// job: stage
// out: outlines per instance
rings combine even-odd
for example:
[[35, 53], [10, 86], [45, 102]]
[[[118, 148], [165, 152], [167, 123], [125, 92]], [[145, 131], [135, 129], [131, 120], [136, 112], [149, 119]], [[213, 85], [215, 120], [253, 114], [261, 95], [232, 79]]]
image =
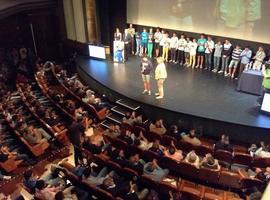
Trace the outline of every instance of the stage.
[[151, 76], [152, 96], [142, 95], [143, 85], [140, 72], [140, 58], [133, 56], [125, 63], [115, 63], [111, 61], [104, 61], [91, 59], [84, 57], [77, 58], [78, 68], [88, 76], [104, 86], [122, 95], [135, 100], [143, 104], [147, 104], [156, 107], [178, 113], [190, 115], [196, 117], [228, 123], [236, 125], [241, 125], [254, 128], [270, 129], [270, 117], [259, 112], [259, 107], [254, 107], [258, 97], [253, 95], [239, 92], [236, 91], [237, 80], [226, 78], [220, 75], [200, 69], [185, 68], [178, 65], [167, 63], [168, 77], [164, 84], [165, 98], [161, 100], [156, 100], [154, 94], [158, 90], [154, 78], [154, 70], [152, 70]]

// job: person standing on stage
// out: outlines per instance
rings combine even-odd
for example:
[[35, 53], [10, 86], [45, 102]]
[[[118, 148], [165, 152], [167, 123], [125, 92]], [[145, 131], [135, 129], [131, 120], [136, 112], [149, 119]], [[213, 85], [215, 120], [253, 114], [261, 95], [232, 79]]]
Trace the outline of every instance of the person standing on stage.
[[181, 35], [180, 39], [178, 41], [178, 60], [180, 65], [183, 65], [185, 61], [185, 57], [184, 52], [187, 41], [185, 39], [184, 35]]
[[192, 43], [192, 40], [191, 42], [189, 37], [187, 37], [186, 40], [186, 44], [184, 48], [185, 62], [185, 64], [184, 65], [188, 67], [189, 66], [190, 52], [190, 47]]
[[140, 55], [141, 49], [141, 36], [139, 32], [137, 32], [135, 33], [136, 47], [136, 51], [135, 55]]
[[131, 53], [134, 54], [134, 40], [135, 32], [135, 28], [133, 28], [133, 24], [129, 24], [128, 32], [131, 36], [132, 37], [131, 44]]
[[262, 84], [263, 90], [262, 89], [262, 94], [258, 99], [258, 103], [261, 105], [263, 101], [264, 95], [266, 93], [270, 93], [270, 63], [268, 62], [267, 62], [263, 65], [262, 69], [262, 73], [264, 77]]
[[205, 46], [205, 62], [206, 64], [205, 69], [210, 70], [211, 70], [212, 66], [212, 60], [213, 50], [215, 46], [214, 47], [214, 42], [210, 36], [209, 35], [206, 43]]
[[170, 40], [170, 49], [171, 53], [170, 62], [176, 63], [177, 58], [176, 56], [176, 52], [178, 45], [178, 38], [176, 34], [177, 33], [173, 33], [173, 35]]
[[128, 33], [128, 29], [125, 29], [124, 40], [124, 46], [125, 50], [124, 51], [125, 55], [124, 58], [125, 56], [124, 60], [128, 60], [129, 55], [130, 57], [131, 47], [131, 43], [133, 39], [129, 32]]
[[236, 45], [236, 47], [234, 49], [232, 53], [232, 57], [231, 61], [229, 65], [229, 71], [226, 76], [227, 77], [229, 77], [234, 78], [237, 67], [239, 63], [241, 57], [240, 57], [242, 52], [242, 48], [241, 50], [240, 45]]
[[205, 45], [207, 41], [205, 38], [204, 34], [201, 34], [200, 38], [197, 41], [198, 47], [197, 54], [198, 52], [197, 60], [197, 64], [196, 68], [200, 67], [202, 70], [204, 61], [205, 48]]
[[119, 29], [120, 28], [116, 28], [116, 32], [114, 34], [114, 41], [122, 41], [122, 34]]
[[219, 69], [220, 65], [221, 54], [222, 52], [223, 46], [221, 42], [222, 41], [218, 41], [215, 45], [214, 58], [214, 70], [213, 68], [212, 72], [217, 73]]
[[223, 72], [226, 77], [226, 74], [227, 70], [229, 62], [229, 61], [231, 54], [233, 48], [232, 45], [229, 40], [225, 40], [225, 43], [223, 44], [222, 53], [222, 65], [221, 70], [217, 73], [219, 74], [223, 74]]
[[148, 37], [148, 41], [147, 54], [149, 58], [152, 58], [153, 46], [153, 38], [154, 40], [153, 30], [154, 29], [150, 28]]
[[144, 28], [142, 33], [141, 34], [141, 42], [142, 50], [142, 54], [146, 54], [147, 50], [148, 39], [149, 35], [145, 28]]
[[163, 42], [164, 42], [163, 47], [163, 51], [162, 56], [165, 61], [168, 62], [168, 55], [170, 43], [170, 38], [168, 37], [168, 33], [165, 33], [164, 39]]
[[153, 68], [153, 66], [150, 60], [148, 60], [147, 56], [143, 56], [140, 66], [141, 67], [142, 81], [143, 79], [144, 89], [143, 94], [149, 93], [147, 94], [150, 95], [151, 95], [150, 82], [150, 73]]
[[162, 36], [162, 35], [159, 28], [157, 28], [155, 33], [154, 36], [154, 41], [155, 39], [154, 43], [155, 55], [156, 59], [159, 55], [159, 44], [161, 40]]
[[259, 47], [258, 51], [257, 51], [255, 56], [252, 58], [255, 60], [253, 64], [253, 69], [260, 71], [259, 70], [261, 69], [262, 63], [263, 62], [265, 57], [266, 57], [266, 55], [263, 48], [261, 47]]
[[161, 37], [159, 45], [159, 53], [161, 57], [163, 54], [163, 49], [165, 38], [165, 34], [166, 36], [165, 30], [161, 30]]
[[164, 63], [164, 59], [162, 57], [158, 57], [157, 60], [158, 65], [157, 66], [155, 70], [155, 78], [157, 82], [158, 91], [159, 92], [154, 94], [157, 96], [156, 99], [162, 99], [164, 96], [164, 90], [163, 86], [164, 82], [167, 77], [167, 72], [166, 67]]
[[246, 66], [250, 61], [252, 55], [252, 51], [248, 48], [250, 47], [244, 47], [246, 48], [242, 51], [240, 56], [241, 56], [240, 68], [239, 71], [238, 76], [239, 78], [242, 72], [243, 72], [246, 67]]
[[196, 63], [196, 54], [198, 45], [196, 39], [194, 38], [192, 43], [190, 45], [190, 58], [188, 67], [191, 67], [191, 65], [193, 69], [194, 68]]

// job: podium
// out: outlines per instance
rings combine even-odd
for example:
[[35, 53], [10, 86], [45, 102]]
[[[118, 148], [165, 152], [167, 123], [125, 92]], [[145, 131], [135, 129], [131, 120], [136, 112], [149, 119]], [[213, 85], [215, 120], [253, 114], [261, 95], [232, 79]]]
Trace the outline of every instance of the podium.
[[123, 41], [114, 41], [113, 44], [113, 61], [116, 62], [124, 62], [125, 58], [124, 55], [125, 57], [125, 51], [124, 53], [125, 49], [124, 46], [125, 46]]

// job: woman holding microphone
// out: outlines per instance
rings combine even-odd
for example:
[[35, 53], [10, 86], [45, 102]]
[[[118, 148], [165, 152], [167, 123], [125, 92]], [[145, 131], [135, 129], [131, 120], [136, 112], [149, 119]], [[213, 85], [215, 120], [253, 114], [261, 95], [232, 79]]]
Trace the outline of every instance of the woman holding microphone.
[[162, 57], [158, 57], [157, 60], [157, 64], [158, 64], [155, 70], [155, 78], [157, 81], [158, 93], [154, 94], [157, 96], [156, 99], [162, 99], [164, 97], [164, 93], [163, 84], [166, 78], [167, 78], [167, 74], [166, 67], [164, 63], [164, 59]]

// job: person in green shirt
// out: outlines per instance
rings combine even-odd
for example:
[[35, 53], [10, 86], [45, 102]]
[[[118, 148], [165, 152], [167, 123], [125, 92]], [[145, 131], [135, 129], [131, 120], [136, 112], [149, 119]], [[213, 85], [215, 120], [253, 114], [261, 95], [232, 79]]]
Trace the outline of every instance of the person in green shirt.
[[262, 86], [262, 94], [259, 98], [258, 101], [261, 106], [264, 96], [265, 93], [270, 93], [270, 62], [266, 62], [262, 70], [262, 73], [264, 77], [263, 79]]
[[199, 68], [203, 68], [204, 58], [205, 49], [205, 45], [207, 41], [204, 35], [205, 34], [201, 34], [200, 38], [197, 41], [198, 46], [197, 53], [198, 51], [197, 56], [198, 54], [197, 59], [197, 64], [196, 68], [201, 67]]

